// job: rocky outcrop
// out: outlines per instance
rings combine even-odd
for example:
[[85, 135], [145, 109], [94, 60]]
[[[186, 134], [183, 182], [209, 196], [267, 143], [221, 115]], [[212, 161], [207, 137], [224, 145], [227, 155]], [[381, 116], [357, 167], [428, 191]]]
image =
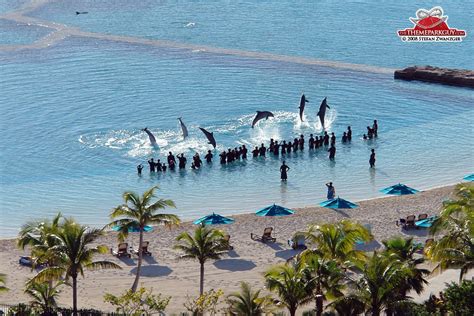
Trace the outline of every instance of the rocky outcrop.
[[474, 88], [474, 71], [470, 70], [454, 69], [441, 68], [429, 66], [414, 66], [399, 70], [394, 71], [394, 78], [404, 80], [414, 80], [438, 83], [447, 85]]

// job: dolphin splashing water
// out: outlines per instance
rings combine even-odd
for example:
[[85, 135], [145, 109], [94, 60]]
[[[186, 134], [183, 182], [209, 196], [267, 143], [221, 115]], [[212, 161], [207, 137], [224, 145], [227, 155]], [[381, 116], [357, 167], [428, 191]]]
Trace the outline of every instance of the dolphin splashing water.
[[184, 138], [188, 137], [188, 132], [187, 128], [183, 122], [181, 117], [179, 117], [178, 120], [179, 120], [183, 135], [183, 139], [186, 139]]
[[147, 127], [146, 127], [141, 131], [145, 131], [147, 134], [149, 138], [150, 142], [153, 147], [158, 147], [158, 144], [157, 144], [155, 136], [149, 131]]
[[214, 149], [216, 148], [216, 143], [215, 139], [213, 135], [213, 132], [209, 132], [203, 128], [199, 127], [200, 130], [204, 133], [207, 138], [209, 142], [209, 144], [213, 145]]
[[257, 111], [257, 114], [252, 123], [252, 128], [254, 128], [255, 124], [259, 121], [263, 119], [268, 119], [268, 117], [274, 117], [273, 113], [272, 113], [268, 111]]
[[305, 105], [308, 102], [309, 104], [309, 100], [307, 100], [304, 94], [302, 94], [300, 101], [299, 109], [299, 113], [301, 121], [303, 122], [303, 116]]
[[327, 104], [327, 97], [325, 97], [321, 103], [319, 110], [317, 114], [317, 116], [319, 117], [323, 130], [325, 127], [325, 119], [326, 109], [331, 107]]

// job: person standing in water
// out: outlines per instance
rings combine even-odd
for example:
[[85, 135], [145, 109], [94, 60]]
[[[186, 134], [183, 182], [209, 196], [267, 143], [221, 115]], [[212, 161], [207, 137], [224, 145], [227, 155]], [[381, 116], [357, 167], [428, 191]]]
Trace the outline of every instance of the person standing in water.
[[325, 130], [324, 135], [324, 145], [327, 146], [329, 145], [329, 140], [330, 138], [327, 132]]
[[329, 159], [331, 160], [335, 160], [336, 148], [333, 144], [329, 149], [328, 151], [329, 153]]
[[139, 177], [140, 176], [142, 175], [143, 165], [141, 164], [140, 163], [137, 167], [137, 172]]
[[247, 159], [247, 156], [248, 150], [245, 145], [242, 145], [242, 159], [245, 160]]
[[331, 141], [331, 146], [335, 146], [336, 141], [336, 137], [333, 131], [331, 134], [330, 143]]
[[208, 152], [205, 156], [206, 161], [207, 163], [211, 163], [212, 162], [213, 154], [212, 155], [211, 150], [208, 150]]
[[252, 154], [253, 158], [257, 158], [259, 154], [259, 149], [257, 145], [254, 150], [253, 149]]
[[284, 160], [280, 168], [281, 178], [282, 181], [287, 181], [287, 172], [290, 168], [285, 164], [285, 162]]
[[151, 172], [155, 172], [155, 163], [153, 158], [149, 159], [151, 160], [148, 160], [150, 171]]
[[375, 154], [375, 150], [373, 149], [371, 149], [371, 153], [369, 161], [370, 167], [371, 168], [375, 168], [375, 160], [376, 162]]
[[310, 150], [314, 149], [315, 145], [315, 141], [313, 135], [314, 134], [310, 134], [309, 143], [309, 148]]
[[335, 198], [335, 189], [332, 183], [333, 182], [328, 182], [330, 183], [326, 183], [327, 189], [327, 199], [330, 200]]
[[185, 169], [187, 159], [184, 157], [184, 153], [182, 153], [180, 157], [179, 154], [177, 157], [179, 161], [179, 169]]
[[352, 133], [351, 126], [348, 126], [347, 129], [347, 140], [350, 142], [352, 139]]
[[260, 156], [262, 157], [265, 157], [266, 155], [266, 150], [267, 150], [263, 143], [262, 142], [260, 149], [259, 148], [260, 152]]
[[379, 136], [378, 135], [378, 125], [377, 120], [374, 120], [373, 122], [373, 126], [372, 128], [374, 136], [375, 137]]

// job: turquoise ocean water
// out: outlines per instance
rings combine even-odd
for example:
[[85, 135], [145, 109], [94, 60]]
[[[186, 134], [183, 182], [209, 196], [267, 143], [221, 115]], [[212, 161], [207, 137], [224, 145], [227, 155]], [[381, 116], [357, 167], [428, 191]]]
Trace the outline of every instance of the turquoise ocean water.
[[[248, 212], [274, 202], [288, 206], [314, 205], [325, 198], [325, 182], [334, 181], [338, 195], [350, 199], [379, 198], [379, 189], [400, 182], [422, 189], [458, 182], [474, 169], [473, 135], [474, 99], [473, 90], [422, 83], [394, 81], [388, 68], [400, 68], [415, 64], [426, 64], [473, 69], [472, 3], [456, 1], [442, 2], [450, 26], [467, 30], [468, 36], [463, 43], [402, 43], [395, 33], [397, 29], [410, 27], [409, 17], [420, 7], [429, 8], [440, 3], [414, 2], [405, 3], [353, 1], [342, 4], [335, 1], [182, 1], [90, 1], [53, 1], [28, 12], [28, 16], [76, 27], [88, 32], [154, 40], [161, 40], [238, 50], [232, 55], [207, 52], [203, 49], [191, 49], [119, 40], [109, 37], [72, 36], [47, 47], [12, 50], [4, 48], [39, 41], [51, 30], [42, 26], [0, 19], [0, 111], [1, 199], [0, 236], [14, 236], [22, 223], [30, 219], [50, 216], [59, 210], [88, 224], [100, 226], [106, 223], [109, 210], [121, 202], [121, 193], [126, 190], [142, 191], [153, 185], [161, 185], [160, 195], [177, 201], [177, 214], [189, 220], [213, 211], [225, 214]], [[285, 158], [291, 169], [287, 184], [280, 183], [278, 170], [283, 157], [253, 160], [220, 167], [218, 160], [200, 170], [150, 175], [146, 166], [142, 178], [136, 176], [135, 166], [151, 157], [164, 159], [167, 152], [186, 153], [189, 161], [195, 150], [203, 154], [209, 147], [198, 126], [214, 131], [219, 151], [244, 144], [249, 148], [269, 139], [290, 140], [301, 134], [320, 133], [322, 129], [316, 119], [317, 107], [325, 96], [332, 109], [327, 113], [328, 129], [338, 135], [336, 162], [331, 164], [323, 150], [293, 154]], [[304, 61], [318, 59], [376, 66], [364, 71], [309, 65]], [[374, 118], [379, 121], [379, 139], [365, 143], [360, 137]], [[276, 116], [251, 130], [250, 125], [256, 110], [271, 110]], [[299, 98], [303, 90], [310, 101], [306, 108], [306, 122], [301, 123], [297, 115]], [[28, 2], [0, 0], [0, 13], [11, 12]], [[146, 126], [157, 136], [160, 150], [151, 149], [145, 134], [139, 130]], [[354, 136], [351, 145], [340, 145], [340, 136], [348, 125], [352, 126]], [[176, 117], [183, 117], [191, 136], [183, 140]], [[377, 168], [369, 171], [368, 162], [371, 147], [377, 152]], [[243, 51], [270, 53], [257, 58], [244, 56]], [[75, 15], [74, 11], [89, 11], [87, 15]], [[275, 58], [282, 55], [291, 56], [292, 60]]]

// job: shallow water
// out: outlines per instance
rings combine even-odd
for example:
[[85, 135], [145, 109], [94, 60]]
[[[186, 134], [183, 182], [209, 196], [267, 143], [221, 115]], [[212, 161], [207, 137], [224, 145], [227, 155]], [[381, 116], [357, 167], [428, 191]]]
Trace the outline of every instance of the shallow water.
[[[101, 225], [107, 223], [109, 211], [121, 202], [121, 194], [126, 190], [143, 191], [153, 185], [161, 185], [160, 195], [175, 200], [178, 207], [175, 212], [187, 220], [214, 211], [224, 214], [252, 211], [274, 202], [289, 206], [313, 205], [325, 198], [325, 182], [334, 181], [338, 195], [348, 199], [363, 199], [381, 196], [379, 189], [400, 182], [422, 189], [459, 181], [474, 169], [473, 137], [474, 98], [472, 90], [421, 83], [393, 81], [391, 74], [366, 73], [292, 63], [260, 60], [195, 51], [159, 48], [149, 46], [73, 37], [46, 49], [0, 52], [1, 122], [0, 152], [2, 159], [0, 236], [12, 236], [26, 220], [51, 215], [59, 210], [88, 224]], [[164, 159], [167, 152], [186, 153], [189, 163], [195, 150], [203, 154], [210, 147], [197, 127], [203, 127], [215, 133], [219, 151], [244, 144], [249, 148], [271, 138], [290, 140], [301, 134], [320, 133], [322, 129], [316, 119], [317, 108], [324, 97], [328, 97], [327, 128], [338, 136], [336, 163], [330, 163], [324, 150], [294, 154], [284, 157], [290, 167], [288, 183], [280, 183], [278, 170], [283, 157], [252, 160], [221, 167], [217, 161], [199, 170], [150, 175], [146, 168], [141, 178], [136, 175], [135, 166], [151, 157]], [[365, 56], [364, 63], [390, 67], [398, 55], [380, 49], [378, 55]], [[360, 136], [375, 117], [379, 122], [379, 139], [365, 143]], [[447, 61], [465, 65], [470, 62], [463, 47], [458, 61], [442, 52], [429, 58], [436, 64]], [[256, 110], [271, 110], [276, 118], [260, 122], [255, 129], [249, 128]], [[302, 90], [310, 101], [306, 108], [304, 124], [298, 119], [298, 103]], [[340, 145], [340, 135], [348, 125], [352, 126], [354, 134], [351, 145]], [[154, 133], [160, 146], [159, 150], [152, 149], [145, 134], [139, 130], [146, 126]], [[70, 2], [55, 3], [59, 8], [47, 12], [59, 21]], [[182, 116], [191, 136], [183, 142], [177, 119]], [[377, 155], [377, 169], [369, 170], [368, 163], [371, 148], [375, 148]], [[297, 55], [303, 51], [283, 50], [282, 54]], [[142, 6], [129, 6], [129, 11], [140, 12]], [[109, 2], [90, 2], [104, 7], [104, 13]], [[209, 10], [213, 9], [213, 2], [201, 2]], [[27, 39], [20, 30], [14, 30], [20, 39]], [[236, 41], [237, 48], [246, 48], [241, 41]], [[91, 30], [104, 31], [91, 23]], [[353, 57], [341, 60], [357, 62]], [[268, 51], [279, 53], [270, 46]]]

